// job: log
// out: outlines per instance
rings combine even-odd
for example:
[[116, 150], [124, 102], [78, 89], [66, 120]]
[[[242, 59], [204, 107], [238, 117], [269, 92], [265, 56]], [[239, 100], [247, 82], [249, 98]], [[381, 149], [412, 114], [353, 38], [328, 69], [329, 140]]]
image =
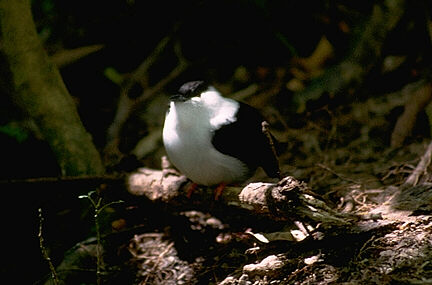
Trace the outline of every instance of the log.
[[[243, 187], [227, 187], [223, 192], [218, 202], [223, 206], [240, 207], [254, 212], [255, 213], [268, 216], [272, 219], [277, 220], [295, 221], [299, 220], [314, 224], [319, 224], [321, 229], [329, 229], [333, 227], [347, 227], [351, 226], [359, 219], [353, 215], [345, 213], [340, 213], [333, 209], [318, 195], [314, 193], [308, 188], [307, 184], [298, 180], [291, 176], [287, 176], [278, 183], [265, 183], [261, 182], [251, 183]], [[173, 170], [166, 169], [162, 170], [156, 170], [147, 168], [143, 168], [130, 175], [127, 181], [128, 188], [130, 193], [137, 196], [144, 196], [153, 201], [160, 201], [171, 204], [177, 204], [182, 201], [184, 202], [187, 191], [187, 178], [179, 174]], [[200, 195], [200, 200], [205, 201], [214, 198], [210, 191], [202, 191], [196, 195]]]

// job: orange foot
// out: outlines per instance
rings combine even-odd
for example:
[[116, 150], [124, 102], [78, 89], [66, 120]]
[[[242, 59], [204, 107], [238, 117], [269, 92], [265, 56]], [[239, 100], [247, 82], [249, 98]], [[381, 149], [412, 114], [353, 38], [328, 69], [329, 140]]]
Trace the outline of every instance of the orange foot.
[[189, 185], [187, 189], [187, 193], [186, 196], [189, 200], [190, 199], [194, 191], [198, 188], [198, 184], [194, 183], [193, 183]]
[[216, 188], [214, 191], [214, 195], [216, 202], [222, 194], [224, 189], [225, 189], [226, 185], [226, 183], [220, 183]]

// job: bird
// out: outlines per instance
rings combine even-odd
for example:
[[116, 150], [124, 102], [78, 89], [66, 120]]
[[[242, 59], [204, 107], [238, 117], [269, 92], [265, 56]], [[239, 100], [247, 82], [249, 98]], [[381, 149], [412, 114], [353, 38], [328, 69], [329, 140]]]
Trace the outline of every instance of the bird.
[[[274, 178], [280, 178], [279, 164], [275, 148], [277, 141], [271, 134], [263, 131], [263, 124], [265, 120], [258, 110], [248, 104], [225, 97], [214, 87], [203, 81], [190, 81], [182, 85], [176, 94], [171, 96], [168, 110], [166, 114], [162, 135], [164, 146], [169, 160], [179, 171], [196, 184], [207, 186], [219, 185], [216, 192], [221, 191], [227, 184], [244, 182], [252, 176], [258, 167], [262, 167], [268, 176]], [[222, 193], [215, 193], [216, 199]]]

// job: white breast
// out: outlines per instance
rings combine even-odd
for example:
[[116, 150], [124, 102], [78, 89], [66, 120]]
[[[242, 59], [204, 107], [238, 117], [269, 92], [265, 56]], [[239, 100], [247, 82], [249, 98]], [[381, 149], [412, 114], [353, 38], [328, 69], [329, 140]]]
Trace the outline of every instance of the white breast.
[[215, 149], [211, 142], [213, 131], [225, 124], [235, 121], [235, 114], [239, 106], [238, 102], [223, 97], [216, 91], [209, 91], [202, 94], [201, 97], [195, 97], [185, 102], [171, 102], [169, 112], [166, 117], [163, 132], [163, 140], [167, 154], [171, 162], [184, 174], [190, 179], [196, 183], [204, 185], [212, 185], [224, 182], [227, 183], [244, 180], [248, 174], [248, 169], [246, 165], [236, 158], [221, 153]]

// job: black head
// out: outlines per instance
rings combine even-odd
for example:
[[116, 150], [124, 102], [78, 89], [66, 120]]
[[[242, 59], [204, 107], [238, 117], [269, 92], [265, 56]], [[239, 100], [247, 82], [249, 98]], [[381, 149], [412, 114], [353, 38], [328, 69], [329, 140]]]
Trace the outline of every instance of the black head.
[[177, 94], [171, 96], [171, 100], [174, 101], [185, 101], [193, 97], [198, 96], [203, 92], [207, 90], [209, 86], [208, 84], [203, 81], [192, 81], [190, 82], [184, 83], [179, 89]]

